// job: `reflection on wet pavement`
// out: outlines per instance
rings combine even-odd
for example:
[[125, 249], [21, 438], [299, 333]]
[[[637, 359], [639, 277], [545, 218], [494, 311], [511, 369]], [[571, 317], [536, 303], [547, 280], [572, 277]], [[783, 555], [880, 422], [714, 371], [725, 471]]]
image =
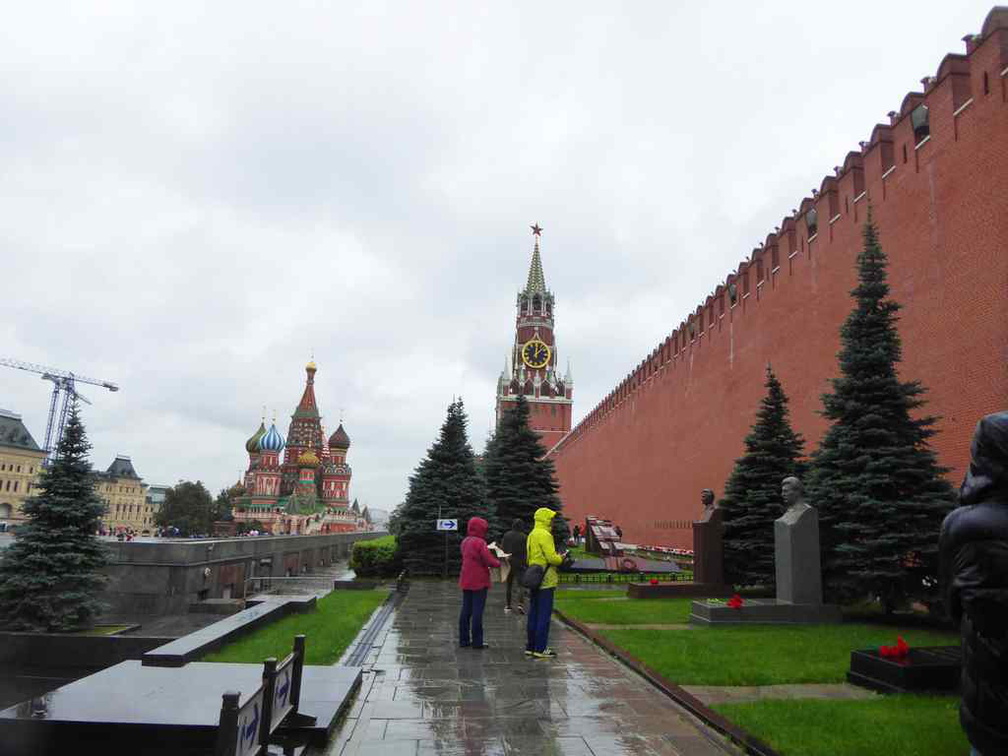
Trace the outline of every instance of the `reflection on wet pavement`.
[[334, 756], [363, 756], [367, 754], [463, 754], [467, 756], [510, 754], [605, 756], [625, 754], [722, 755], [738, 752], [638, 676], [556, 621], [551, 627], [551, 645], [558, 651], [558, 659], [536, 661], [523, 656], [525, 617], [503, 612], [503, 592], [498, 585], [491, 589], [485, 615], [486, 638], [491, 647], [481, 651], [457, 648], [457, 621], [461, 593], [452, 582], [414, 581], [407, 597], [386, 626], [367, 662], [364, 683], [350, 715], [330, 742], [327, 754]]

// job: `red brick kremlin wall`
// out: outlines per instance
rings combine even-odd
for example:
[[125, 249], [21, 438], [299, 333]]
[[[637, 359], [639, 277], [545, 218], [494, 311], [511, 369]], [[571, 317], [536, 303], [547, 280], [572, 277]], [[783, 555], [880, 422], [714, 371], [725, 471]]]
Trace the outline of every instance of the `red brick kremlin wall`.
[[[820, 397], [838, 371], [839, 328], [853, 305], [849, 293], [856, 281], [855, 261], [862, 244], [862, 228], [870, 201], [889, 263], [891, 294], [902, 306], [899, 325], [903, 346], [902, 379], [920, 379], [928, 390], [926, 411], [943, 416], [933, 444], [956, 486], [968, 465], [972, 429], [981, 416], [1008, 406], [1008, 9], [995, 9], [985, 23], [982, 35], [967, 42], [968, 55], [948, 55], [923, 93], [910, 93], [888, 124], [875, 126], [870, 138], [791, 216], [640, 364], [552, 451], [566, 514], [575, 520], [589, 514], [607, 517], [621, 525], [627, 541], [692, 548], [690, 531], [682, 527], [700, 514], [700, 490], [711, 486], [719, 497], [763, 396], [764, 368], [770, 362], [789, 397], [793, 423], [812, 451], [825, 429]], [[922, 101], [929, 108], [930, 138], [917, 144], [910, 114]], [[814, 206], [818, 214], [817, 232], [810, 236], [805, 213]], [[738, 302], [732, 307], [728, 291], [734, 283]]]

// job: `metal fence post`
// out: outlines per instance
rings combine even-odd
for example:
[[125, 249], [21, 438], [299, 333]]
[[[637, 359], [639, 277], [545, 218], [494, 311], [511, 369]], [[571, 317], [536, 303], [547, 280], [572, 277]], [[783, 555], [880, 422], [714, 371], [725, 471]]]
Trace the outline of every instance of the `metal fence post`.
[[260, 740], [263, 754], [267, 753], [270, 734], [270, 728], [272, 717], [272, 711], [275, 694], [277, 659], [273, 657], [269, 657], [264, 661], [263, 682], [264, 693], [263, 700], [263, 716], [260, 733]]
[[300, 695], [302, 684], [302, 677], [305, 658], [305, 647], [306, 637], [303, 633], [295, 636], [293, 649], [295, 657], [293, 664], [290, 700], [293, 706], [293, 710], [297, 713], [299, 706]]
[[218, 737], [214, 752], [214, 756], [234, 756], [237, 742], [238, 714], [240, 693], [230, 691], [223, 694], [218, 729]]

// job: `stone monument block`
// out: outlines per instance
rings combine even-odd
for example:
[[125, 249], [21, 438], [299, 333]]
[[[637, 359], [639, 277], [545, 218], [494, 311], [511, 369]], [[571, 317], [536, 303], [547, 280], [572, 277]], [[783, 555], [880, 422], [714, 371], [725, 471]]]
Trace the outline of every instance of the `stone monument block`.
[[775, 573], [777, 588], [776, 599], [749, 599], [737, 602], [734, 606], [710, 600], [692, 602], [690, 622], [702, 624], [729, 623], [762, 623], [799, 624], [841, 621], [842, 617], [839, 607], [823, 604], [818, 519], [818, 512], [804, 501], [802, 483], [797, 477], [787, 477], [782, 483], [782, 496], [788, 508], [784, 515], [774, 521], [775, 549]]
[[700, 519], [693, 522], [694, 579], [695, 583], [719, 585], [724, 583], [723, 554], [723, 513], [719, 507], [712, 506], [705, 509]]
[[774, 522], [776, 594], [778, 601], [796, 604], [822, 604], [821, 565], [819, 543], [818, 512], [814, 508], [802, 502], [791, 507]]

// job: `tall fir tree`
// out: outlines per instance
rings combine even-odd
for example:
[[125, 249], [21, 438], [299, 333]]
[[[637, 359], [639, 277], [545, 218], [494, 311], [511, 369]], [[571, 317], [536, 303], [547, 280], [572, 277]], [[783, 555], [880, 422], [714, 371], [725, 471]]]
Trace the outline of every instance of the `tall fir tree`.
[[774, 522], [784, 511], [781, 495], [781, 481], [788, 476], [801, 476], [804, 471], [802, 459], [804, 440], [790, 425], [787, 398], [778, 379], [768, 364], [766, 371], [766, 395], [761, 401], [756, 421], [745, 440], [746, 452], [738, 459], [725, 487], [725, 492], [720, 502], [724, 523], [724, 560], [727, 579], [735, 584], [775, 586], [774, 548]]
[[95, 535], [106, 507], [95, 491], [95, 480], [87, 458], [90, 447], [75, 404], [58, 447], [56, 461], [42, 473], [37, 495], [26, 500], [22, 509], [29, 520], [18, 529], [16, 540], [3, 552], [0, 561], [0, 624], [7, 629], [37, 632], [71, 631], [90, 627], [102, 609], [98, 597], [107, 579], [101, 572], [107, 561], [106, 549]]
[[809, 490], [811, 502], [819, 508], [824, 562], [824, 586], [831, 600], [848, 601], [878, 596], [887, 613], [909, 598], [927, 599], [937, 585], [937, 545], [941, 522], [954, 503], [953, 493], [927, 441], [935, 432], [936, 417], [911, 417], [924, 403], [920, 381], [899, 381], [896, 366], [901, 359], [901, 343], [896, 327], [899, 304], [888, 298], [887, 265], [870, 209], [863, 233], [864, 247], [857, 260], [859, 283], [851, 293], [856, 303], [841, 329], [840, 376], [832, 380], [833, 392], [822, 395], [823, 415], [832, 422], [813, 457]]
[[[487, 447], [484, 464], [488, 500], [495, 510], [502, 530], [509, 529], [514, 519], [522, 519], [529, 531], [533, 525], [533, 514], [539, 507], [547, 507], [560, 513], [561, 506], [553, 461], [545, 456], [546, 452], [537, 433], [529, 427], [530, 408], [523, 396], [519, 395], [515, 405], [503, 413], [495, 435]], [[559, 513], [554, 520], [553, 531], [559, 547], [567, 538], [567, 523]]]
[[[468, 422], [461, 399], [452, 402], [437, 439], [410, 479], [410, 486], [405, 500], [396, 513], [395, 520], [398, 538], [398, 547], [405, 567], [412, 575], [442, 575], [447, 562], [447, 575], [458, 575], [461, 561], [459, 547], [469, 519], [476, 515], [492, 521], [495, 513], [486, 505], [483, 481], [476, 469], [475, 456], [467, 438], [466, 426]], [[458, 519], [459, 532], [451, 533], [438, 532], [435, 528], [437, 517]]]

